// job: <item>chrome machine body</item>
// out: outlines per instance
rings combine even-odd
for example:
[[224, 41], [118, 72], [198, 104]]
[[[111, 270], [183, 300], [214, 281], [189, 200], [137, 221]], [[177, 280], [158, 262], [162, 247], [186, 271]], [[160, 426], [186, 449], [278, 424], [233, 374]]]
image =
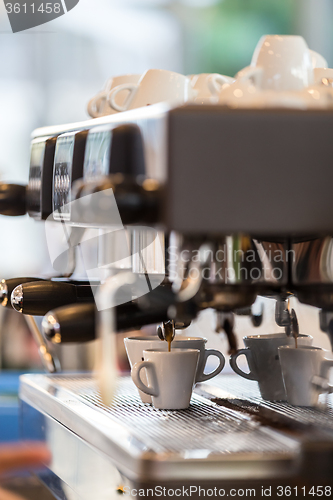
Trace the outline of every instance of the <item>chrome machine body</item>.
[[[290, 330], [293, 322], [288, 308], [288, 297], [295, 294], [301, 301], [320, 308], [320, 323], [323, 330], [333, 337], [333, 275], [332, 271], [333, 199], [331, 195], [333, 144], [331, 137], [333, 115], [331, 111], [263, 110], [233, 110], [220, 106], [187, 106], [171, 109], [163, 105], [152, 106], [75, 124], [38, 129], [33, 134], [33, 149], [27, 204], [30, 215], [37, 219], [53, 218], [54, 223], [64, 223], [71, 228], [70, 243], [57, 264], [61, 274], [74, 280], [82, 277], [76, 269], [78, 246], [86, 252], [85, 268], [102, 272], [96, 276], [100, 297], [118, 292], [108, 286], [113, 278], [129, 271], [148, 287], [141, 299], [131, 286], [126, 304], [119, 303], [111, 312], [97, 312], [91, 300], [88, 309], [81, 289], [75, 292], [75, 300], [55, 304], [44, 318], [43, 327], [47, 337], [58, 343], [95, 339], [94, 321], [102, 331], [112, 322], [115, 331], [152, 323], [171, 321], [183, 328], [205, 308], [216, 309], [216, 329], [227, 333], [231, 350], [235, 348], [233, 314], [248, 314], [254, 325], [260, 324], [260, 316], [252, 314], [251, 307], [258, 295], [276, 298], [276, 322]], [[115, 400], [111, 407], [102, 404], [95, 381], [86, 376], [47, 375], [22, 377], [21, 385], [23, 436], [46, 438], [52, 450], [53, 461], [44, 479], [59, 500], [114, 498], [123, 487], [206, 485], [219, 488], [248, 485], [296, 484], [301, 476], [312, 484], [329, 482], [333, 459], [333, 430], [331, 416], [331, 395], [325, 411], [291, 411], [288, 405], [267, 405], [242, 381], [240, 388], [234, 378], [220, 377], [214, 385], [197, 388], [193, 406], [187, 413], [159, 412], [140, 404], [133, 387], [126, 377], [119, 381]], [[124, 229], [122, 234], [110, 231], [112, 226], [107, 195], [103, 203], [87, 205], [84, 197], [110, 189], [115, 197]], [[23, 284], [16, 299], [17, 307], [24, 312], [24, 297], [33, 290]], [[81, 313], [85, 320], [76, 339], [70, 327]], [[51, 173], [42, 170], [50, 147], [55, 155]], [[78, 202], [79, 209], [67, 210], [69, 200]], [[31, 435], [30, 424], [37, 422], [38, 435]], [[255, 408], [265, 422], [254, 419]], [[81, 301], [69, 312], [63, 308]], [[90, 239], [83, 236], [93, 229], [95, 233]], [[310, 467], [314, 456], [319, 467]], [[106, 366], [110, 360], [106, 357], [100, 362]], [[129, 253], [123, 253], [124, 240]], [[283, 428], [274, 429], [278, 420]]]

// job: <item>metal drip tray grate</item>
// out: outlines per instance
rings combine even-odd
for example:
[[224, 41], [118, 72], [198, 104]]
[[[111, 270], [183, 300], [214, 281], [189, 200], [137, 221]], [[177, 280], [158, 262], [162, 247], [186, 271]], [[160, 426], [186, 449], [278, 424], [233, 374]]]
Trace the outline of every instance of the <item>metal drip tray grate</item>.
[[118, 378], [116, 394], [112, 406], [104, 406], [94, 380], [89, 376], [47, 375], [25, 375], [21, 377], [20, 396], [27, 414], [37, 412], [45, 421], [45, 429], [60, 428], [64, 430], [49, 430], [51, 449], [58, 445], [53, 433], [70, 432], [72, 437], [90, 446], [112, 462], [126, 477], [159, 479], [215, 479], [243, 477], [260, 478], [291, 475], [296, 470], [301, 447], [300, 441], [262, 425], [244, 413], [220, 406], [201, 395], [193, 394], [190, 409], [178, 411], [157, 410], [148, 404], [143, 404], [130, 377]]
[[232, 410], [222, 408], [199, 395], [194, 395], [189, 409], [177, 411], [158, 410], [147, 404], [143, 404], [131, 379], [127, 377], [119, 379], [116, 395], [113, 404], [107, 408], [101, 401], [100, 394], [91, 378], [74, 378], [52, 377], [53, 385], [63, 388], [76, 398], [102, 414], [107, 420], [116, 422], [127, 428], [136, 439], [144, 443], [146, 449], [157, 454], [177, 454], [189, 457], [201, 457], [211, 455], [266, 453], [284, 455], [289, 455], [298, 447], [292, 441], [268, 432], [250, 419]]
[[207, 384], [202, 384], [196, 389], [200, 393], [231, 401], [235, 406], [246, 409], [249, 407], [249, 403], [267, 411], [266, 412], [267, 417], [270, 413], [275, 420], [279, 420], [283, 423], [293, 423], [297, 426], [314, 426], [321, 430], [333, 431], [333, 395], [320, 395], [320, 406], [317, 408], [295, 407], [287, 403], [266, 401], [261, 398], [257, 382], [247, 380], [236, 375], [222, 375], [213, 379]]

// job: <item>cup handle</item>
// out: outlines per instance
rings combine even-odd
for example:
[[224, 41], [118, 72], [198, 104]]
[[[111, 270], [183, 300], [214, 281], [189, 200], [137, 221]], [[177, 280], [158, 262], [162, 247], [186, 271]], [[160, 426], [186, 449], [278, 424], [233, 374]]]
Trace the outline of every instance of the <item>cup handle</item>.
[[250, 80], [252, 80], [254, 85], [260, 87], [261, 85], [263, 73], [263, 68], [258, 66], [259, 67], [255, 67], [249, 66], [242, 70], [237, 74], [238, 78], [237, 78], [240, 83], [246, 83]]
[[245, 355], [248, 363], [249, 365], [249, 358], [252, 354], [249, 348], [245, 348], [243, 349], [239, 349], [236, 353], [231, 355], [229, 360], [231, 368], [232, 368], [234, 372], [243, 377], [250, 380], [257, 380], [252, 372], [247, 373], [241, 370], [238, 366], [236, 361], [239, 356], [243, 354]]
[[321, 371], [320, 376], [328, 378], [328, 373], [331, 368], [333, 368], [333, 359], [330, 359], [324, 358], [321, 365]]
[[106, 99], [106, 93], [103, 91], [97, 94], [88, 102], [87, 109], [88, 114], [93, 118], [96, 118], [100, 116], [99, 111], [98, 111], [96, 106], [99, 99]]
[[314, 376], [311, 381], [311, 383], [316, 389], [320, 389], [322, 393], [332, 393], [333, 391], [333, 386], [329, 384], [327, 378], [322, 377], [318, 376]]
[[213, 96], [217, 96], [220, 92], [223, 85], [226, 84], [230, 85], [234, 82], [233, 78], [218, 74], [213, 74], [208, 77], [208, 79], [207, 84], [210, 91]]
[[[138, 84], [130, 83], [126, 83], [118, 86], [113, 89], [109, 92], [107, 96], [107, 100], [109, 104], [114, 110], [122, 112], [122, 111], [126, 111], [129, 107], [138, 89]], [[117, 94], [123, 90], [128, 90], [129, 94], [126, 99], [122, 106], [116, 103], [115, 99]]]
[[[148, 361], [145, 361], [134, 364], [131, 371], [131, 376], [133, 381], [138, 388], [139, 389], [146, 394], [153, 396], [158, 396], [157, 386], [157, 382], [154, 365]], [[143, 368], [146, 368], [152, 370], [153, 378], [153, 387], [149, 387], [144, 384], [141, 379], [140, 373]]]
[[[203, 372], [198, 375], [197, 382], [203, 382], [208, 380], [214, 377], [222, 371], [224, 367], [225, 363], [225, 359], [223, 355], [220, 351], [213, 349], [206, 349], [204, 355], [205, 357], [203, 367], [204, 365]], [[206, 367], [207, 360], [209, 356], [215, 356], [219, 358], [219, 364], [216, 369], [211, 372], [212, 373], [205, 374], [204, 371], [205, 365]]]
[[320, 375], [318, 376], [314, 376], [311, 382], [317, 389], [321, 389], [321, 392], [332, 393], [333, 391], [333, 386], [329, 384], [328, 379], [328, 373], [331, 368], [333, 368], [333, 360], [331, 359], [324, 358], [321, 365], [320, 370]]

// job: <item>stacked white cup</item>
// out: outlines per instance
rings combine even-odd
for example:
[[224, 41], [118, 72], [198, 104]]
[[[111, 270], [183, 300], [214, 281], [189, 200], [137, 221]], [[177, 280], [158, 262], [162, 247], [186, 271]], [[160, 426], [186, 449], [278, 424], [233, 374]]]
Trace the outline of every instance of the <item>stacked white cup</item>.
[[289, 35], [285, 36], [275, 35], [266, 35], [260, 39], [254, 52], [250, 65], [239, 72], [236, 76], [236, 81], [231, 85], [222, 89], [219, 95], [218, 103], [237, 108], [294, 108], [303, 109], [328, 107], [331, 103], [330, 95], [322, 88], [314, 84], [324, 70], [314, 67], [327, 62], [321, 55], [310, 50], [302, 37]]

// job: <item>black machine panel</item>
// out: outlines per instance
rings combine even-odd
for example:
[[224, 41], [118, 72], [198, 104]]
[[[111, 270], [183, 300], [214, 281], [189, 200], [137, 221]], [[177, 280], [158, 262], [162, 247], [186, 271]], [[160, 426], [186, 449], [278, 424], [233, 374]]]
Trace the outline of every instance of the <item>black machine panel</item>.
[[165, 221], [168, 228], [186, 234], [207, 234], [211, 233], [228, 234], [240, 232], [261, 236], [287, 236], [333, 234], [333, 200], [332, 196], [333, 174], [333, 111], [309, 111], [280, 109], [262, 110], [242, 110], [230, 109], [220, 106], [185, 106], [171, 111], [169, 117], [168, 179], [166, 192]]
[[84, 180], [94, 180], [101, 176], [120, 173], [133, 176], [141, 175], [145, 175], [145, 169], [143, 145], [140, 129], [135, 124], [126, 124], [115, 127], [109, 125], [92, 128], [88, 133], [84, 161]]
[[29, 183], [27, 189], [27, 209], [30, 216], [36, 219], [46, 219], [52, 212], [52, 182], [54, 158], [57, 136], [52, 137], [42, 137], [33, 140], [31, 144], [30, 169], [29, 174]]

